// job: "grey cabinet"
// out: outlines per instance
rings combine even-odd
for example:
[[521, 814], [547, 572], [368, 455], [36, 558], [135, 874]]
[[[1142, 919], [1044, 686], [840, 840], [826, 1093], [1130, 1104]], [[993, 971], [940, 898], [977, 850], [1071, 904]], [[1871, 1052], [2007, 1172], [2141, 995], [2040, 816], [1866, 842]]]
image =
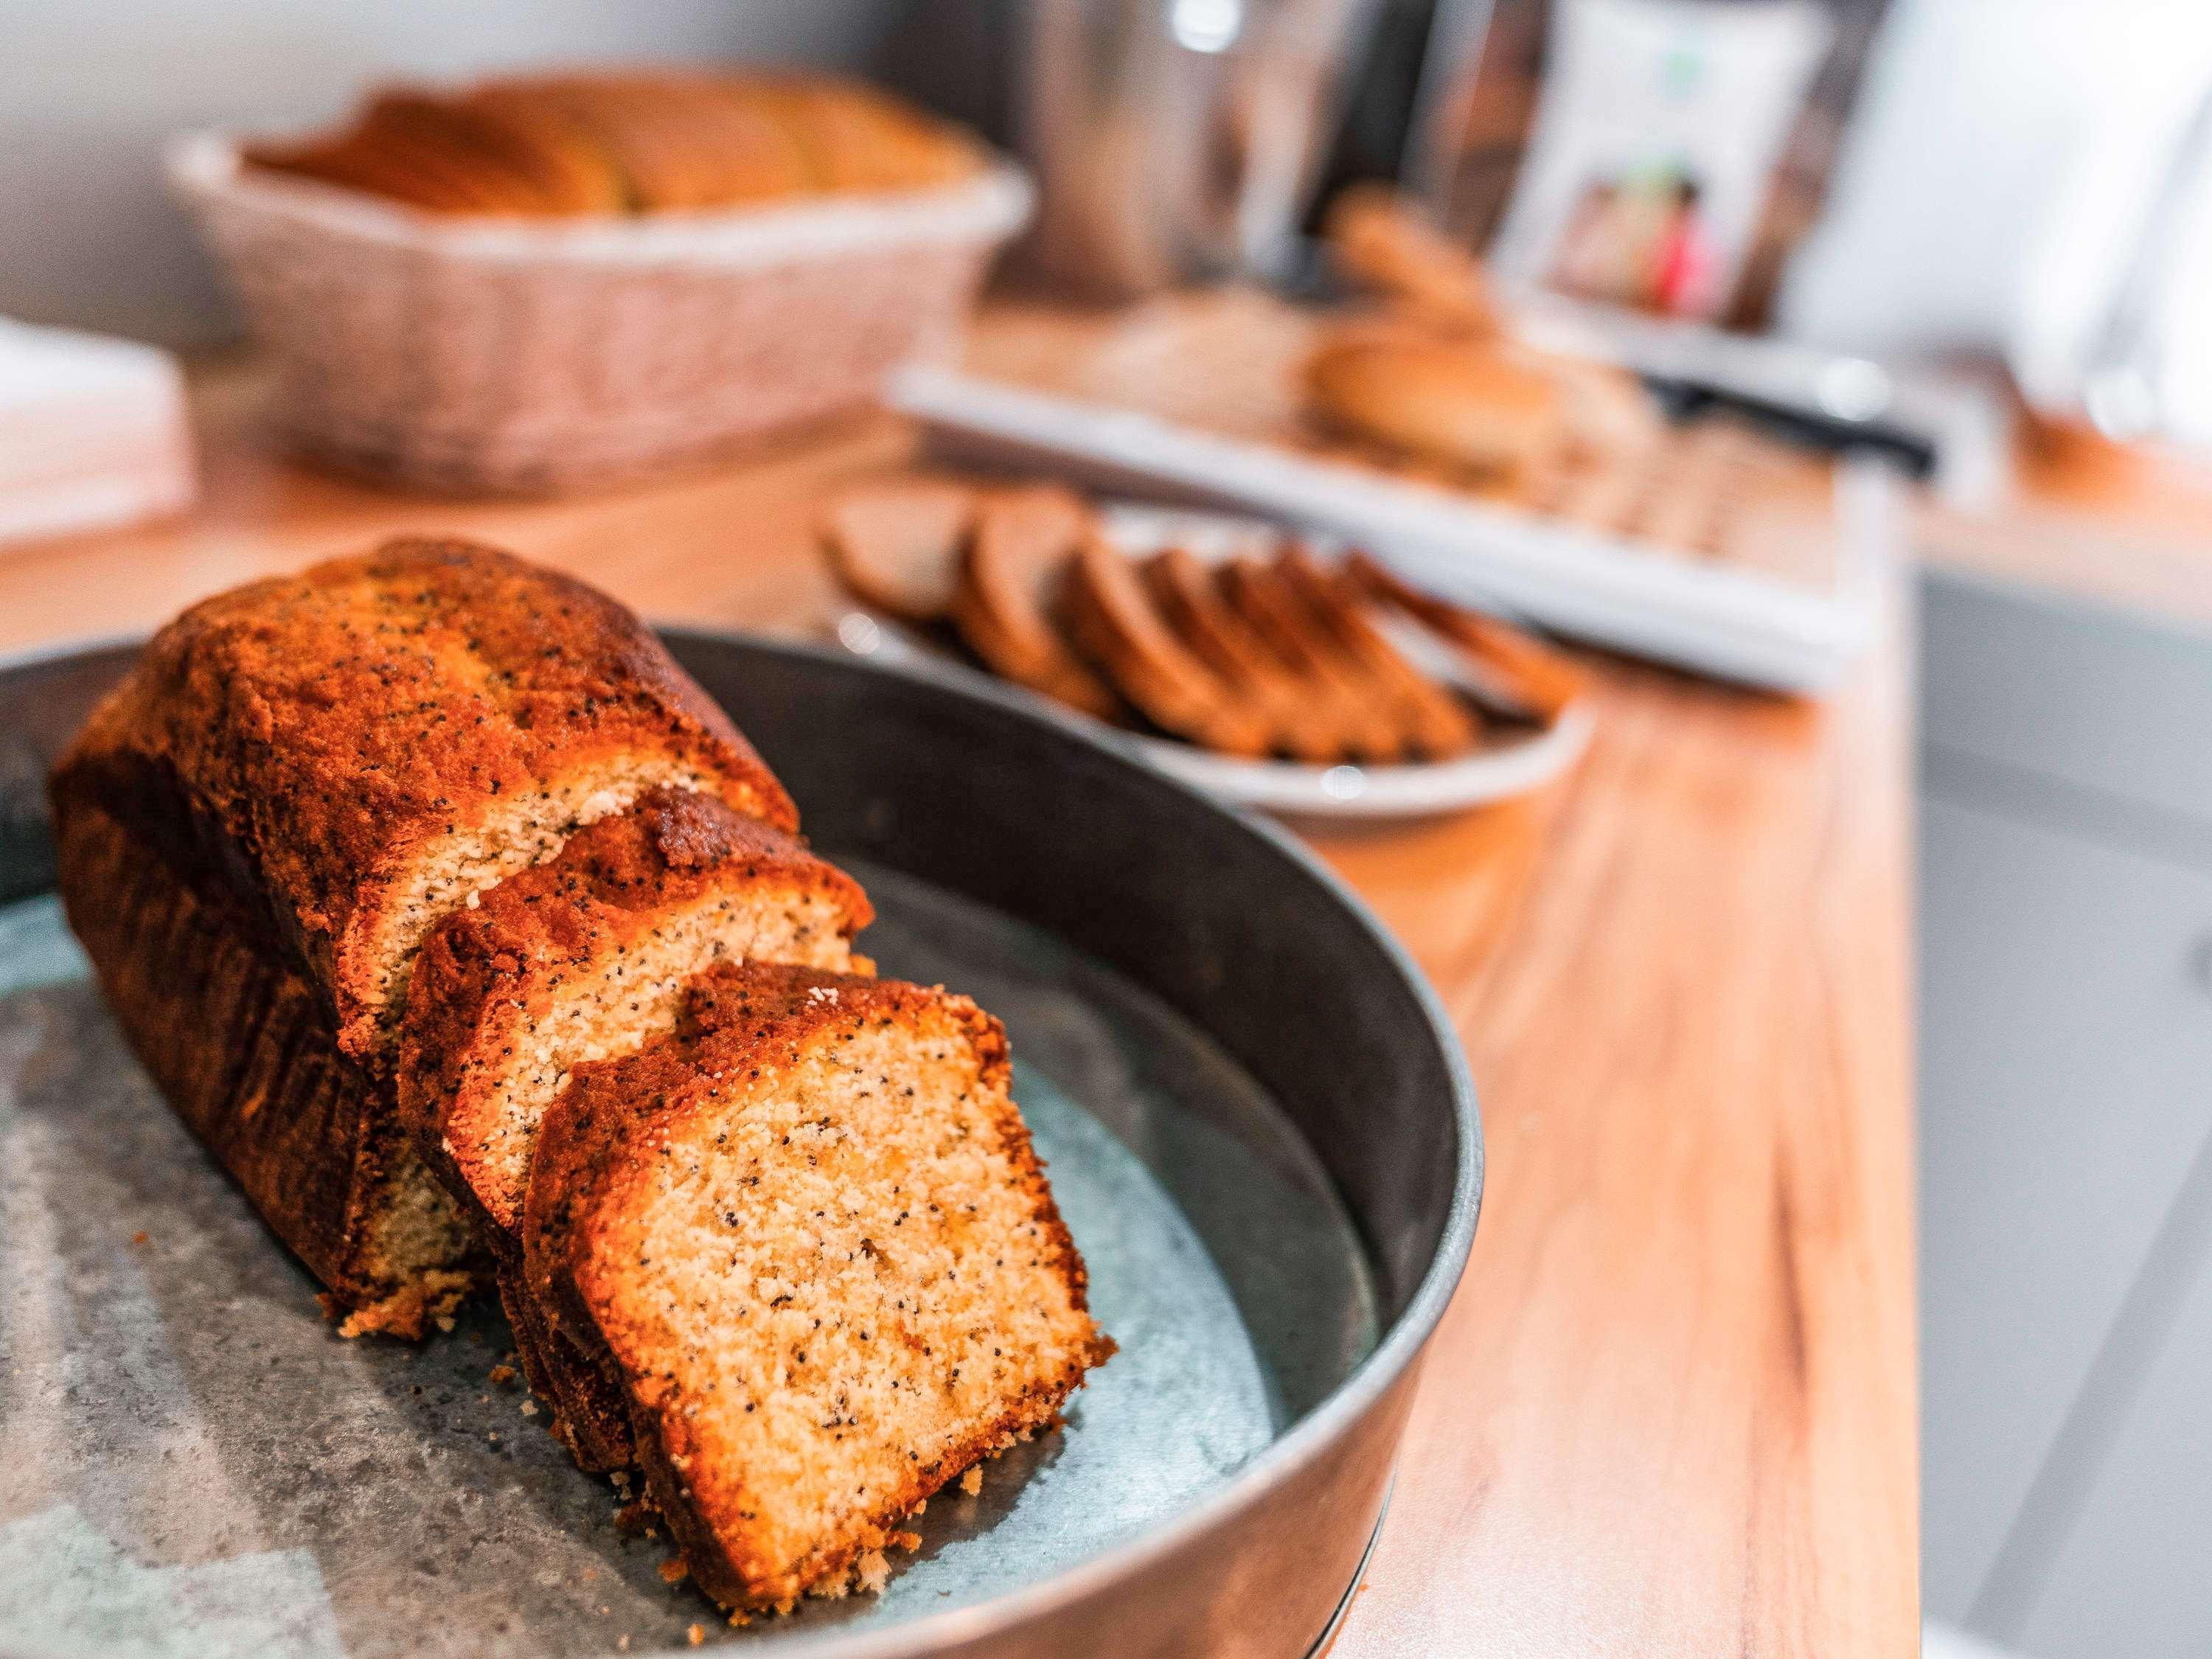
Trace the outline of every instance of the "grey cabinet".
[[2212, 1653], [2212, 639], [2085, 605], [1937, 575], [1924, 584], [1919, 945], [1924, 1601], [1928, 1613], [2040, 1659], [2119, 1653]]
[[2106, 797], [2131, 821], [2149, 812], [2190, 821], [2174, 827], [2197, 836], [2183, 855], [2212, 857], [2212, 639], [2067, 599], [1939, 574], [1923, 583], [1921, 627], [1922, 734], [1930, 751], [1939, 757], [1971, 757], [2033, 775], [2063, 793], [2074, 806], [2094, 812], [2089, 796]]
[[2200, 1266], [2189, 1277], [2179, 1314], [2114, 1423], [2115, 1435], [2076, 1510], [2057, 1517], [2049, 1568], [2017, 1615], [2013, 1644], [2038, 1659], [2202, 1659], [2212, 1651], [2212, 1276]]
[[2202, 978], [2201, 954], [2212, 937], [2212, 875], [1942, 799], [1932, 773], [1921, 826], [1921, 1103], [1924, 1595], [1929, 1614], [1962, 1621], [1976, 1601], [2027, 1495], [2212, 1123], [2212, 1003]]

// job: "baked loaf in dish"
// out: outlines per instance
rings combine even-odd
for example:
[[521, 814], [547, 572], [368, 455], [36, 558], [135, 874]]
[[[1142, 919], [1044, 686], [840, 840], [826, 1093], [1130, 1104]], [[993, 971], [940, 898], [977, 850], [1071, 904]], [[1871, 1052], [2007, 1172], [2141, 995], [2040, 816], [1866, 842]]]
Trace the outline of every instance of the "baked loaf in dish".
[[457, 90], [400, 88], [374, 94], [343, 128], [298, 142], [249, 143], [242, 153], [250, 165], [386, 198], [428, 213], [544, 217], [727, 210], [829, 193], [900, 191], [952, 184], [976, 175], [986, 165], [982, 146], [962, 131], [860, 83], [816, 77], [641, 69], [501, 78]]
[[129, 678], [99, 706], [51, 781], [64, 906], [128, 1039], [175, 1109], [323, 1284], [343, 1332], [419, 1336], [477, 1285], [494, 1280], [552, 1431], [590, 1470], [642, 1468], [695, 1580], [728, 1607], [755, 1609], [880, 1582], [882, 1548], [930, 1492], [1055, 1416], [1109, 1346], [1085, 1310], [1085, 1276], [1010, 1096], [1004, 1032], [965, 998], [877, 980], [852, 941], [872, 915], [860, 886], [804, 845], [789, 799], [733, 727], [629, 614], [589, 590], [483, 547], [407, 542], [206, 601], [157, 635]]
[[[317, 1041], [379, 1086], [360, 1099], [361, 1133], [312, 1139], [326, 1170], [258, 1170], [258, 1146], [264, 1102], [235, 1073], [233, 1094], [204, 1087], [186, 1120], [218, 1152], [276, 1230], [323, 1278], [351, 1328], [415, 1333], [454, 1300], [473, 1248], [447, 1192], [394, 1142], [388, 1075], [404, 986], [422, 939], [438, 920], [502, 878], [551, 856], [579, 827], [617, 812], [654, 787], [696, 788], [781, 829], [796, 827], [790, 799], [728, 721], [630, 614], [588, 588], [491, 550], [457, 543], [397, 542], [376, 553], [238, 589], [198, 605], [155, 635], [133, 673], [97, 708], [57, 768], [52, 786], [65, 904], [111, 990], [143, 966], [106, 915], [112, 896], [66, 854], [94, 808], [137, 837], [237, 951], [253, 954], [272, 988], [288, 974], [316, 1009]], [[161, 1033], [147, 996], [113, 996], [133, 1043], [207, 1043], [216, 1066], [264, 1012]], [[356, 1195], [344, 1210], [289, 1200], [294, 1187]]]
[[927, 1496], [991, 1453], [1054, 1423], [1066, 1395], [1111, 1350], [1086, 1311], [1085, 1275], [1012, 1102], [1004, 1031], [968, 999], [911, 985], [782, 965], [718, 966], [695, 984], [678, 1036], [633, 1057], [582, 1066], [544, 1124], [527, 1199], [525, 1234], [529, 1288], [564, 1334], [620, 1383], [653, 1501], [681, 1542], [692, 1577], [720, 1602], [742, 1608], [783, 1608], [801, 1593], [880, 1583], [883, 1549]]

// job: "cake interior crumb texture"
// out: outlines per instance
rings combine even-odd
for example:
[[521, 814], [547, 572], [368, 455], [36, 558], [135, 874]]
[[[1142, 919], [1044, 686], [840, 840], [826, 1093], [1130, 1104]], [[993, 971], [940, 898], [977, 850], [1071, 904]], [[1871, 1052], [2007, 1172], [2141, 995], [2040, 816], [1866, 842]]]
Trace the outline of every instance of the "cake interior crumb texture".
[[[1110, 1350], [1085, 1311], [1081, 1271], [1007, 1091], [1003, 1036], [966, 1000], [893, 984], [817, 975], [805, 988], [801, 1018], [775, 1025], [774, 1041], [702, 1043], [697, 1080], [663, 1112], [647, 1108], [642, 1134], [592, 1183], [569, 1247], [575, 1291], [630, 1385], [657, 1493], [704, 1587], [726, 1601], [775, 1607], [808, 1587], [841, 1585], [928, 1495], [987, 1455], [1054, 1422], [1066, 1393]], [[586, 1094], [623, 1087], [617, 1067], [588, 1079]]]
[[424, 937], [443, 916], [506, 878], [550, 859], [577, 830], [627, 808], [656, 786], [711, 792], [714, 781], [681, 759], [666, 754], [625, 753], [548, 781], [434, 836], [411, 854], [370, 945], [370, 986], [363, 1000], [387, 1040], [405, 1005], [405, 991], [416, 953]]
[[555, 971], [556, 984], [541, 1008], [520, 1007], [485, 1065], [494, 1074], [447, 1127], [447, 1140], [492, 1221], [508, 1231], [517, 1230], [538, 1127], [546, 1109], [578, 1065], [626, 1056], [674, 1030], [684, 988], [694, 975], [719, 962], [755, 959], [843, 969], [852, 958], [843, 931], [848, 915], [832, 893], [803, 893], [785, 886], [758, 886], [739, 892], [717, 891], [660, 916], [641, 937], [627, 945], [611, 939], [604, 953]]

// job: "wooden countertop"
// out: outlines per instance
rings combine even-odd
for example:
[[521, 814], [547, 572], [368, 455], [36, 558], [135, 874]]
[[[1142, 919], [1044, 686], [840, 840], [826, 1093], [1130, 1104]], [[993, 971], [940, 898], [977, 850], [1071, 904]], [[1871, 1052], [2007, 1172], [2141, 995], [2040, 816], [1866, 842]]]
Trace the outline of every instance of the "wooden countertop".
[[2153, 445], [2114, 443], [2083, 428], [2026, 422], [2014, 478], [1994, 510], [1971, 514], [1930, 506], [1921, 511], [1915, 526], [1915, 549], [1929, 565], [2003, 581], [2028, 583], [2061, 595], [2149, 613], [2201, 630], [2212, 626], [2212, 465], [2203, 455]]
[[[1904, 651], [1895, 631], [1829, 706], [1782, 703], [1621, 663], [1601, 663], [1598, 735], [1577, 772], [1534, 799], [1411, 827], [1331, 833], [1316, 842], [1400, 934], [1437, 986], [1465, 1039], [1483, 1104], [1490, 1162], [1482, 1223], [1466, 1279], [1430, 1352], [1384, 1533], [1334, 1655], [1898, 1655], [1918, 1650], [1918, 1561], [1908, 937], [1909, 712]], [[906, 454], [911, 437], [890, 418], [863, 419], [707, 476], [572, 502], [457, 505], [396, 495], [278, 462], [256, 440], [252, 374], [222, 368], [197, 377], [206, 500], [186, 523], [0, 550], [0, 651], [147, 629], [204, 592], [410, 528], [479, 535], [588, 577], [653, 617], [781, 629], [817, 625], [832, 598], [805, 544], [811, 503], [825, 479]]]

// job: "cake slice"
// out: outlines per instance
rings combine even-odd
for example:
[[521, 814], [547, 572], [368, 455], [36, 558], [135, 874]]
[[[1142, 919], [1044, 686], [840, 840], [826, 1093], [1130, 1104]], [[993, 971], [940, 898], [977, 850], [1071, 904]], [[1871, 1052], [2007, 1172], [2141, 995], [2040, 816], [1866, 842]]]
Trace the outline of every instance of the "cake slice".
[[1112, 1349], [1086, 1312], [1085, 1270], [1058, 1213], [1013, 1100], [1003, 1030], [967, 999], [911, 985], [782, 965], [717, 966], [694, 986], [678, 1033], [626, 1060], [583, 1065], [542, 1126], [525, 1212], [529, 1289], [556, 1326], [621, 1388], [650, 1492], [701, 1588], [732, 1608], [767, 1608], [880, 1578], [880, 1551], [927, 1496], [991, 1453], [1054, 1423], [1066, 1396]]
[[553, 860], [511, 878], [442, 922], [424, 945], [412, 978], [395, 1073], [398, 1109], [421, 1153], [477, 1223], [497, 1266], [500, 1291], [531, 1386], [553, 1409], [552, 1430], [587, 1469], [621, 1468], [634, 1462], [625, 1407], [537, 1311], [520, 1279], [522, 1202], [539, 1121], [577, 1064], [630, 1054], [673, 1029], [685, 983], [714, 963], [757, 958], [841, 969], [866, 965], [849, 944], [872, 914], [858, 884], [789, 836], [695, 792], [661, 789], [642, 799], [631, 811], [580, 830]]
[[759, 959], [841, 969], [852, 966], [851, 939], [873, 915], [860, 885], [789, 836], [694, 792], [662, 788], [641, 799], [631, 811], [580, 830], [552, 860], [508, 878], [441, 923], [420, 954], [401, 1030], [396, 1076], [398, 1110], [428, 1158], [483, 1221], [501, 1257], [519, 1260], [522, 1201], [540, 1119], [578, 1064], [628, 1054], [674, 1028], [684, 985], [715, 962]]

